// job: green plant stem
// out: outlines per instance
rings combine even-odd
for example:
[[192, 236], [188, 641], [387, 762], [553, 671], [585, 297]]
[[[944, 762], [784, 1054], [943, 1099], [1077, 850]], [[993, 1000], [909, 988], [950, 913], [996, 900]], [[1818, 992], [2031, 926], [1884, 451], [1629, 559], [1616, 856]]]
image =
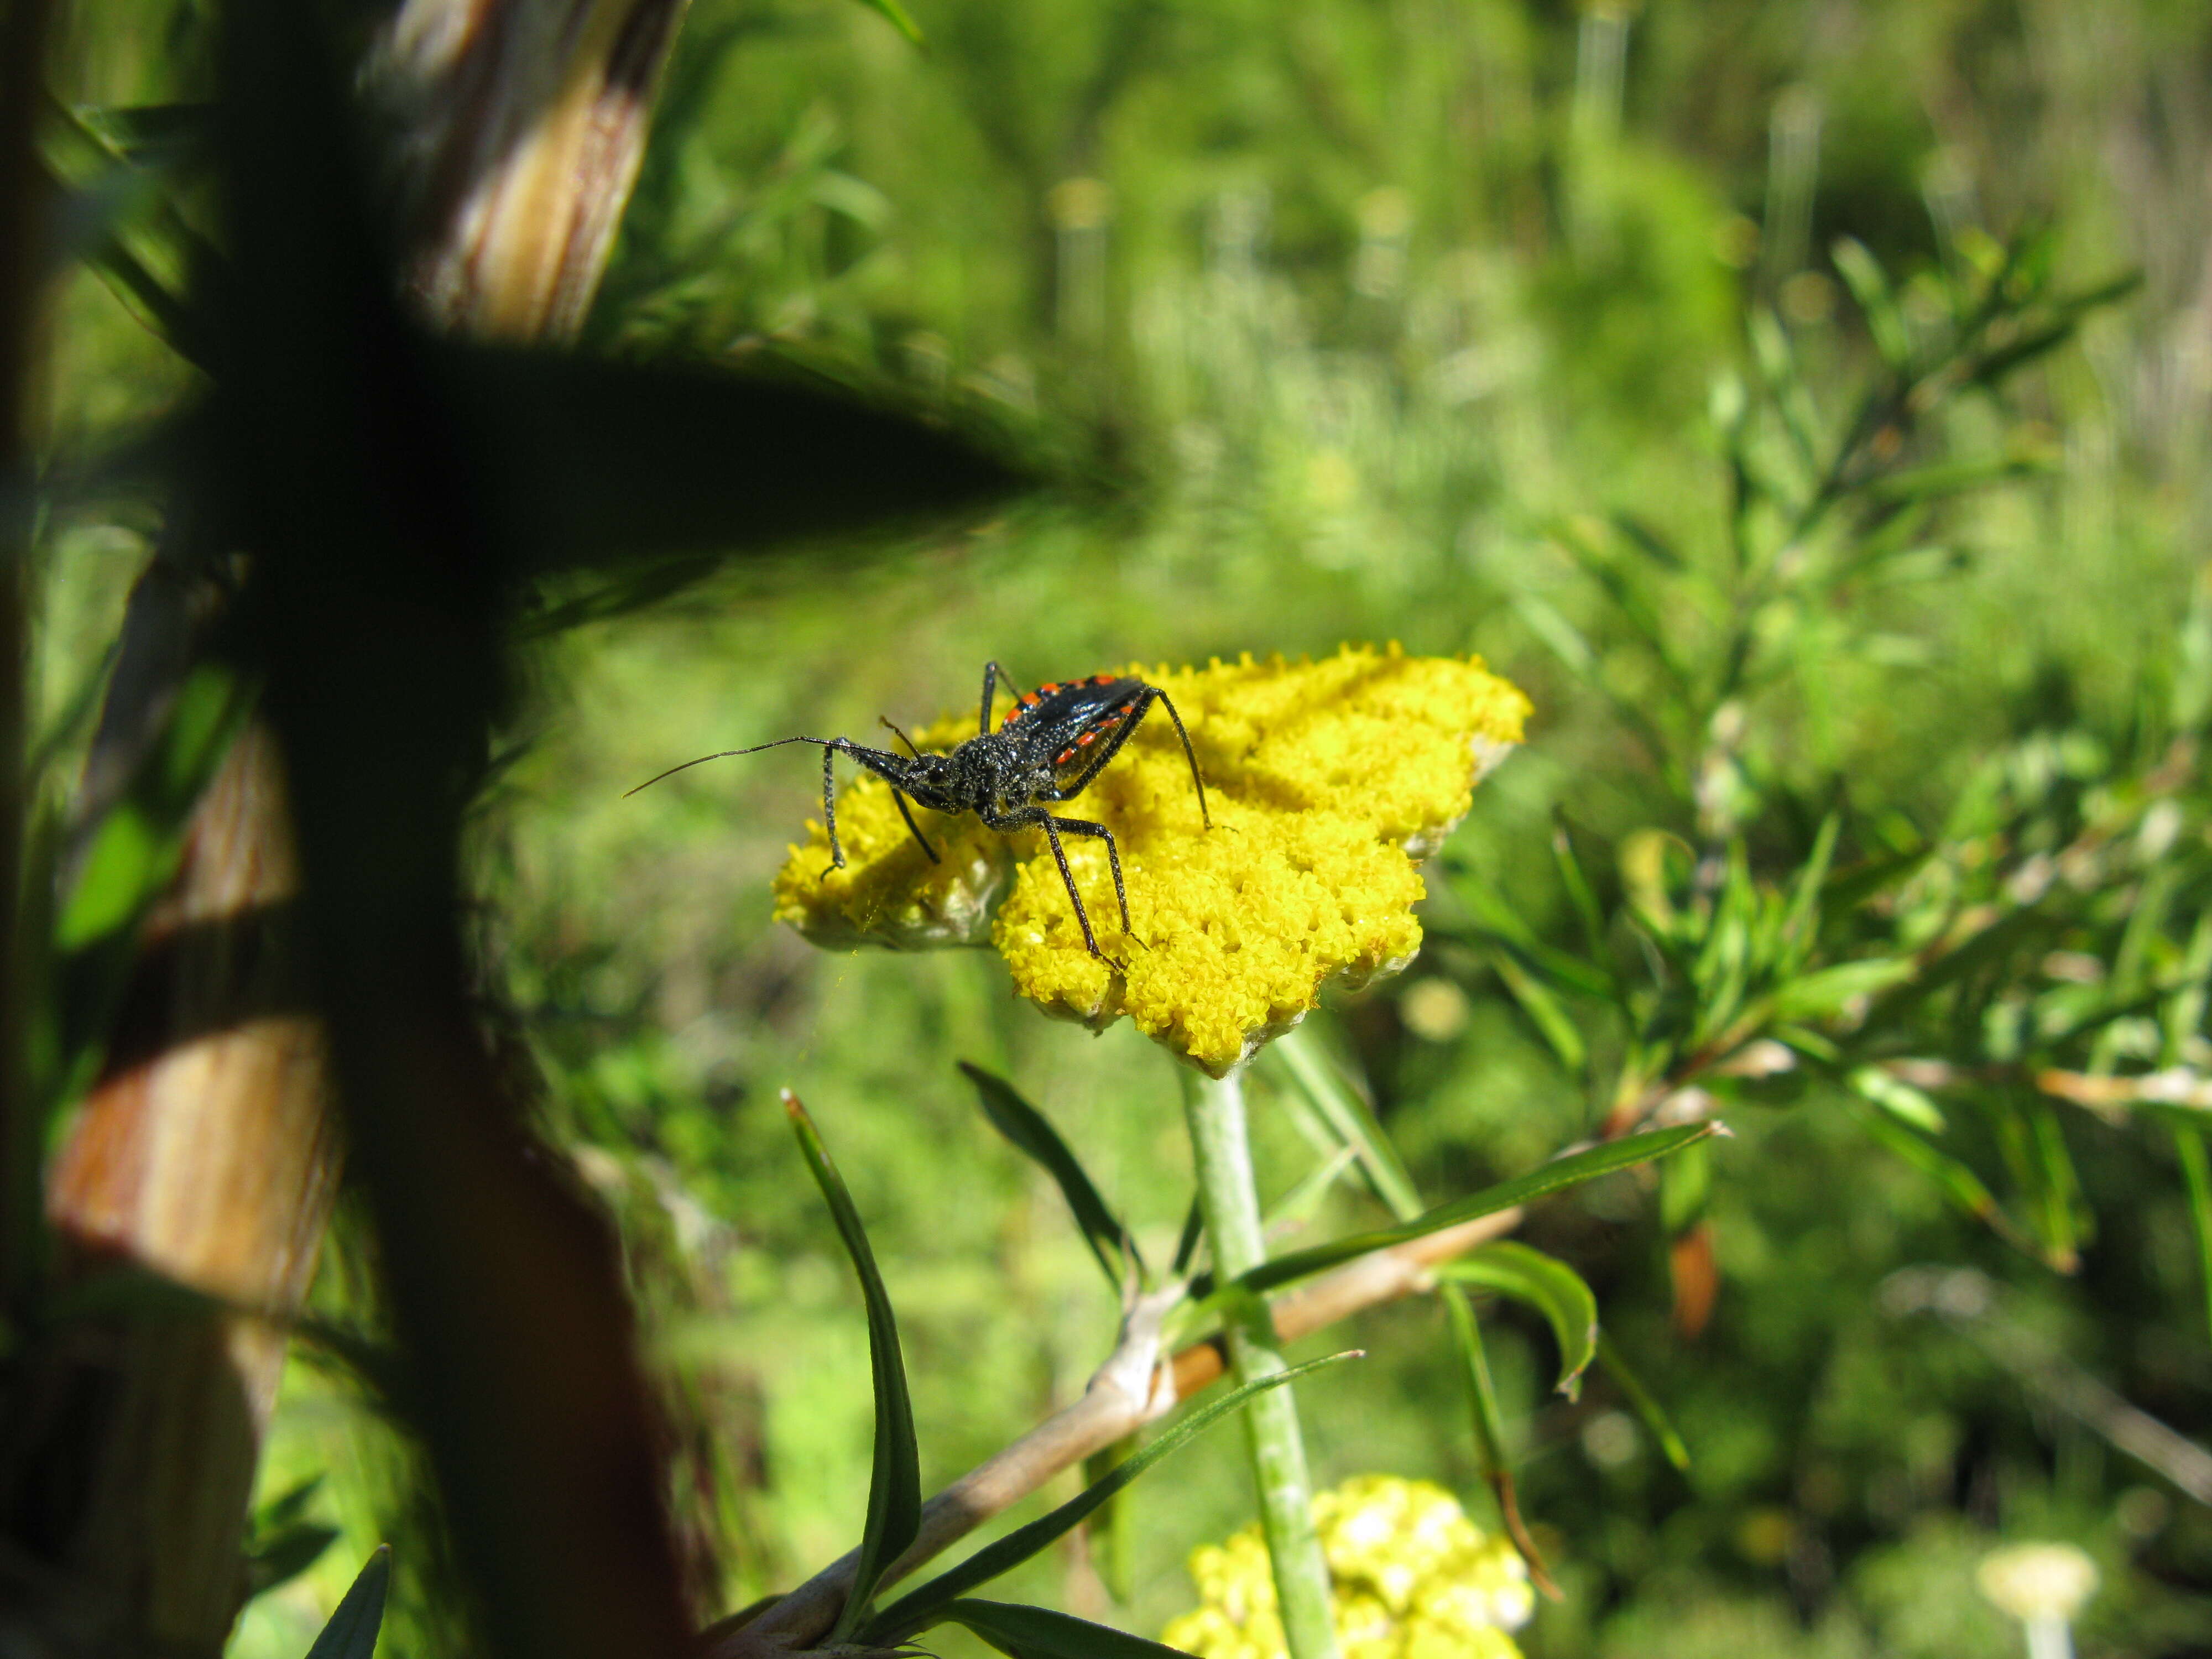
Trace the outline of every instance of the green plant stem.
[[[1290, 1659], [1336, 1659], [1338, 1651], [1331, 1613], [1328, 1571], [1312, 1519], [1310, 1487], [1294, 1398], [1286, 1386], [1253, 1400], [1243, 1417]], [[1266, 1251], [1249, 1144], [1241, 1074], [1218, 1080], [1188, 1075], [1185, 1102], [1198, 1186], [1218, 1281], [1224, 1283], [1264, 1261]], [[1224, 1322], [1232, 1374], [1239, 1387], [1285, 1369], [1263, 1298], [1249, 1296], [1232, 1304]]]

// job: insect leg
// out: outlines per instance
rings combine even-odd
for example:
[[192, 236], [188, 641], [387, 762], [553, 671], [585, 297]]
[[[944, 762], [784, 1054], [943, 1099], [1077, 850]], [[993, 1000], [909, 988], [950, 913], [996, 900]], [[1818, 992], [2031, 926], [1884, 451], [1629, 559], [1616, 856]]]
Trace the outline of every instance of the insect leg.
[[891, 792], [902, 817], [919, 844], [933, 863], [942, 862], [938, 854], [921, 830], [908, 807], [904, 794], [894, 786]]
[[[1103, 839], [1106, 842], [1124, 935], [1134, 937], [1126, 901], [1126, 890], [1115, 839], [1110, 830], [1102, 823], [1046, 815], [1042, 821], [1049, 836], [1058, 830]], [[1066, 869], [1064, 859], [1061, 863], [1064, 874]], [[1056, 850], [1058, 844], [1055, 837], [1054, 843]]]
[[1032, 826], [1042, 828], [1064, 882], [1090, 955], [1121, 966], [1099, 949], [1059, 836], [1059, 828], [1063, 825], [1083, 832], [1103, 830], [1103, 826], [1057, 818], [1037, 807], [1030, 807], [1004, 813], [994, 813], [983, 817], [988, 827], [1000, 832]]
[[1188, 735], [1178, 713], [1161, 689], [1146, 685], [1129, 713], [1073, 782], [1048, 797], [1065, 800], [1080, 793], [1129, 739], [1155, 700], [1166, 707], [1184, 749], [1206, 829], [1212, 829], [1204, 787]]
[[833, 857], [833, 865], [822, 872], [817, 880], [825, 879], [832, 870], [843, 868], [846, 862], [837, 835], [834, 807], [834, 784], [833, 764], [836, 746], [834, 743], [823, 744], [823, 793], [826, 830]]
[[1203, 782], [1195, 762], [1194, 752], [1179, 714], [1164, 690], [1157, 687], [1150, 687], [1151, 696], [1166, 708], [1183, 748], [1200, 806], [1202, 821], [1208, 830], [1212, 828]]
[[979, 734], [988, 734], [991, 729], [991, 719], [994, 708], [995, 686], [1000, 670], [995, 659], [986, 662], [979, 726]]

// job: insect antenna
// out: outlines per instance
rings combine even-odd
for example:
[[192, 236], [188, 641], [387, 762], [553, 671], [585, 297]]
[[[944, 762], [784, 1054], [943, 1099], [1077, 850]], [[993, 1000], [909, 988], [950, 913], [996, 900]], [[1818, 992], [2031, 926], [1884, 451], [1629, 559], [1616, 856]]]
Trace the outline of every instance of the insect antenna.
[[879, 723], [891, 732], [905, 745], [915, 758], [920, 758], [921, 751], [904, 731], [887, 716], [879, 716]]
[[624, 793], [623, 798], [626, 799], [678, 772], [713, 759], [743, 756], [791, 744], [814, 744], [830, 750], [841, 746], [841, 740], [826, 740], [801, 736], [795, 736], [734, 750], [721, 751], [701, 757], [672, 768]]

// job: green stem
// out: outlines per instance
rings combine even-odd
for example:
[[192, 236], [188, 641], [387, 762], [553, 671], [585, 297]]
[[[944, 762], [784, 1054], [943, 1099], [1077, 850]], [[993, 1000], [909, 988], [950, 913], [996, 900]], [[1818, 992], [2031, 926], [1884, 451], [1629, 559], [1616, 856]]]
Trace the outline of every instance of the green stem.
[[[1312, 1518], [1310, 1486], [1292, 1390], [1284, 1386], [1256, 1398], [1243, 1413], [1246, 1436], [1290, 1659], [1338, 1659], [1331, 1613], [1329, 1575]], [[1218, 1281], [1224, 1283], [1264, 1261], [1267, 1255], [1249, 1151], [1241, 1077], [1236, 1073], [1220, 1082], [1188, 1074], [1185, 1105], [1200, 1200]], [[1263, 1297], [1248, 1297], [1233, 1303], [1224, 1321], [1233, 1377], [1241, 1385], [1281, 1370], [1285, 1366]]]

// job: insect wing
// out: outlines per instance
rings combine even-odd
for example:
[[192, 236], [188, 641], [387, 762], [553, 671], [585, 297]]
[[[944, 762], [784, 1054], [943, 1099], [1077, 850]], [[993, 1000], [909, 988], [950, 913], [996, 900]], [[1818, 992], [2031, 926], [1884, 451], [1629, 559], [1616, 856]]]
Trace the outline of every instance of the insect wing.
[[1143, 689], [1143, 681], [1102, 674], [1077, 682], [1049, 683], [1019, 696], [1000, 726], [1001, 732], [1078, 732], [1107, 709], [1130, 702]]
[[1079, 727], [1065, 734], [1065, 740], [1051, 757], [1058, 786], [1071, 790], [1080, 787], [1084, 775], [1099, 763], [1109, 737], [1126, 723], [1139, 705], [1144, 687], [1140, 686], [1095, 713]]

